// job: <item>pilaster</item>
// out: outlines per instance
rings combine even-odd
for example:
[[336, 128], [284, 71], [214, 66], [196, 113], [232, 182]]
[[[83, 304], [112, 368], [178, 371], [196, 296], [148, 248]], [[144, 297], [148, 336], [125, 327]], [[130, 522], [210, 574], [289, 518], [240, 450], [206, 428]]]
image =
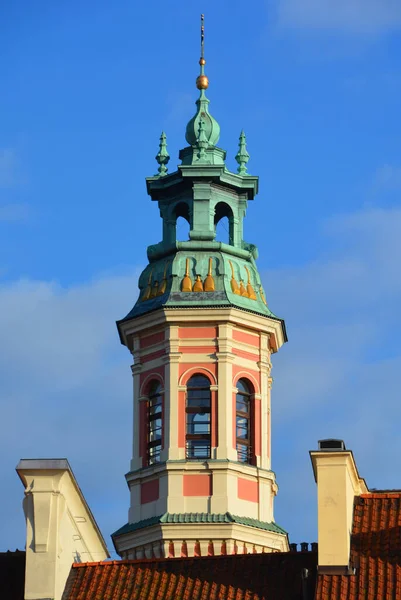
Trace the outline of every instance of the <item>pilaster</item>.
[[142, 363], [135, 363], [131, 366], [131, 370], [133, 379], [133, 429], [134, 435], [133, 435], [132, 458], [130, 467], [132, 471], [138, 469], [142, 466], [142, 459], [139, 455], [140, 453], [139, 444], [140, 434], [139, 436], [140, 418], [140, 412], [139, 408], [140, 400], [140, 375], [142, 371]]
[[219, 389], [218, 394], [218, 436], [219, 444], [217, 448], [216, 459], [236, 460], [236, 450], [233, 444], [233, 429], [234, 425], [233, 404], [233, 373], [232, 366], [236, 355], [232, 354], [233, 334], [233, 325], [230, 323], [223, 323], [219, 325], [218, 340], [218, 346], [219, 350], [216, 354], [218, 369], [218, 385]]

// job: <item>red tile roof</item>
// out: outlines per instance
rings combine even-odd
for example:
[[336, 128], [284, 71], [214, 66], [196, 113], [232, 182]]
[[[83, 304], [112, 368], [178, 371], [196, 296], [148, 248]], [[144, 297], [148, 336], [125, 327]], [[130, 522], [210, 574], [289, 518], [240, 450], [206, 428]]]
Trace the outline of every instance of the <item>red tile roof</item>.
[[401, 491], [394, 492], [380, 492], [364, 494], [355, 499], [353, 526], [351, 541], [351, 566], [356, 567], [356, 574], [347, 576], [335, 575], [319, 575], [316, 596], [316, 600], [387, 600], [401, 598]]
[[159, 559], [132, 561], [118, 561], [98, 563], [74, 564], [70, 573], [62, 600], [300, 600], [302, 596], [302, 571], [307, 568], [309, 576], [304, 582], [304, 587], [313, 599], [317, 558], [316, 552], [300, 552], [298, 553], [284, 553], [237, 555], [182, 559]]
[[[315, 552], [283, 553], [222, 556], [185, 559], [161, 559], [79, 564], [73, 565], [62, 600], [296, 600], [313, 598], [315, 590], [317, 557]], [[351, 541], [351, 566], [356, 569], [355, 575], [318, 575], [315, 599], [320, 600], [392, 600], [401, 599], [401, 491], [367, 493], [355, 499], [353, 526]], [[307, 568], [308, 578], [302, 580], [302, 573]]]

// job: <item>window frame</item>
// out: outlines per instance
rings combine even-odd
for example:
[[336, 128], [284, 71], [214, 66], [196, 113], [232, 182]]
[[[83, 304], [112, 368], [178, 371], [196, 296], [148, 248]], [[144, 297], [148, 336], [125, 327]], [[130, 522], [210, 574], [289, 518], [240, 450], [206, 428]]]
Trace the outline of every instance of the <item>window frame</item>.
[[[163, 448], [163, 389], [160, 381], [156, 380], [149, 383], [149, 390], [146, 402], [146, 466], [152, 466], [161, 462], [161, 452]], [[151, 427], [159, 418], [160, 420], [160, 426]], [[152, 439], [152, 434], [156, 434], [160, 433], [159, 437]], [[151, 414], [151, 409], [157, 408], [160, 409], [152, 413]], [[152, 451], [156, 448], [156, 451]]]
[[[235, 399], [235, 431], [236, 441], [237, 461], [246, 464], [255, 465], [254, 444], [254, 402], [253, 404], [254, 394], [251, 383], [246, 379], [241, 377], [236, 384], [237, 389]], [[238, 419], [246, 420], [247, 426], [247, 437], [245, 438], [238, 436]], [[241, 402], [244, 403], [244, 397], [246, 400], [248, 408], [246, 412], [238, 409], [239, 396], [241, 398]], [[240, 382], [247, 391], [239, 390], [238, 385]], [[243, 451], [239, 451], [239, 446], [244, 447]]]
[[[185, 454], [186, 460], [209, 460], [211, 457], [212, 423], [212, 404], [211, 383], [207, 376], [202, 373], [196, 373], [191, 376], [186, 385], [185, 412]], [[201, 415], [205, 414], [209, 416], [208, 421], [203, 422], [202, 425], [208, 425], [208, 433], [194, 433], [188, 431], [190, 424], [195, 425], [189, 421], [189, 415], [195, 415], [197, 414]], [[197, 405], [189, 406], [188, 401], [190, 392], [203, 392], [208, 391], [208, 407], [201, 403]], [[202, 377], [205, 381], [205, 385], [190, 385], [191, 381], [196, 377]], [[203, 455], [195, 455], [196, 451], [202, 447], [206, 448], [206, 453]], [[209, 443], [197, 446], [190, 443], [198, 441], [200, 442], [204, 441]]]

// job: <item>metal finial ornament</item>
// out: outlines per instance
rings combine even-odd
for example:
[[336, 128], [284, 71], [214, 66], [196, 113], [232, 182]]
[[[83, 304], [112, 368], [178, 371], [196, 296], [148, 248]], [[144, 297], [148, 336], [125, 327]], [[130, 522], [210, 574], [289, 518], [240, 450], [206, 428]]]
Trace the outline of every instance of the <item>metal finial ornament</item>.
[[204, 68], [206, 61], [204, 57], [204, 14], [201, 14], [201, 54], [199, 62], [200, 68], [200, 74], [197, 78], [196, 85], [199, 90], [203, 90], [208, 88], [209, 82], [207, 76], [205, 75]]
[[201, 60], [204, 59], [204, 14], [201, 14]]
[[167, 149], [166, 134], [162, 131], [160, 138], [159, 147], [159, 151], [155, 158], [159, 164], [158, 173], [159, 176], [165, 176], [168, 170], [166, 165], [167, 165], [170, 159], [170, 155], [168, 153]]
[[237, 171], [240, 175], [247, 175], [247, 169], [246, 164], [248, 163], [250, 156], [246, 148], [246, 137], [244, 132], [242, 129], [239, 139], [239, 149], [235, 157], [238, 164], [239, 165]]

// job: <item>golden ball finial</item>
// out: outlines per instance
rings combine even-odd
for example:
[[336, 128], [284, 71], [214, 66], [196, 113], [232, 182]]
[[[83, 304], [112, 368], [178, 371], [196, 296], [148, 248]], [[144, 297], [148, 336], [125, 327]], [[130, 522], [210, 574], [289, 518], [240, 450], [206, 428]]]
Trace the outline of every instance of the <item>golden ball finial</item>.
[[204, 57], [201, 57], [199, 61], [199, 65], [204, 66], [206, 63], [206, 61]]
[[199, 75], [196, 80], [196, 86], [199, 90], [206, 89], [208, 88], [209, 82], [208, 77], [205, 75]]

